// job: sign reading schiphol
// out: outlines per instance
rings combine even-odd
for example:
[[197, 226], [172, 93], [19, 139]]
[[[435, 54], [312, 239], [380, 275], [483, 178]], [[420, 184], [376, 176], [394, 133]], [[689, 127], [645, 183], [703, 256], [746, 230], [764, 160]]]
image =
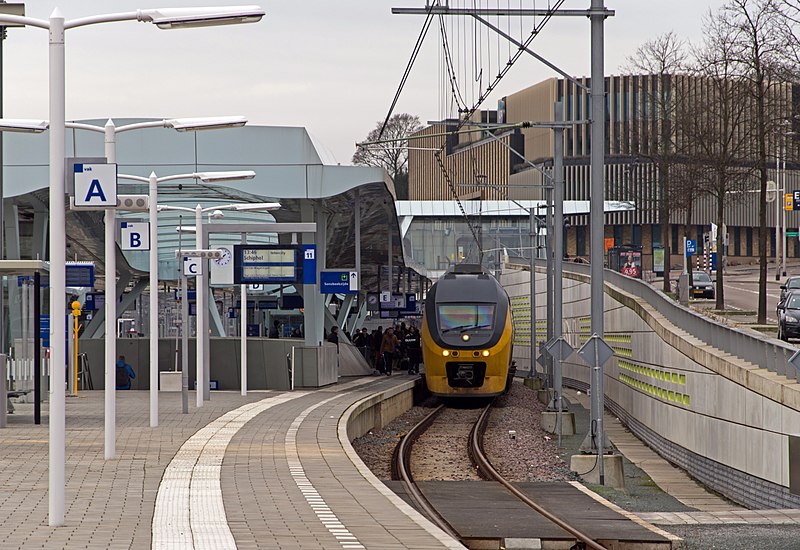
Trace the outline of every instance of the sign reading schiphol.
[[358, 273], [355, 271], [320, 271], [320, 292], [323, 294], [354, 294], [358, 293]]
[[74, 190], [74, 207], [90, 207], [117, 208], [117, 164], [87, 164], [75, 163], [73, 172]]
[[303, 270], [303, 261], [300, 257], [300, 246], [296, 245], [234, 245], [234, 284], [252, 284], [295, 283], [302, 280]]
[[150, 250], [149, 229], [149, 222], [123, 222], [121, 224], [121, 241], [120, 245], [122, 250], [131, 250], [146, 251]]

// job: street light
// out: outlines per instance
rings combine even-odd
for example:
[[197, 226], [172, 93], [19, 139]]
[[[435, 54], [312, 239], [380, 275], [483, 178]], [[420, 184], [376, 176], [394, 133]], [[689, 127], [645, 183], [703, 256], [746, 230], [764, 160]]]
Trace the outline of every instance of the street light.
[[149, 191], [150, 253], [149, 259], [150, 281], [150, 297], [149, 301], [150, 323], [150, 426], [155, 428], [158, 424], [158, 379], [159, 375], [158, 366], [158, 237], [157, 214], [158, 210], [157, 201], [157, 187], [159, 183], [183, 179], [198, 179], [205, 183], [251, 179], [255, 177], [255, 171], [234, 171], [232, 172], [210, 172], [182, 174], [159, 177], [153, 171], [148, 178], [139, 176], [119, 174], [118, 178], [149, 183]]
[[[205, 372], [206, 360], [209, 355], [206, 294], [208, 284], [205, 274], [205, 261], [202, 261], [196, 279], [197, 320], [196, 359], [197, 383], [196, 407], [203, 407], [205, 389], [208, 385], [210, 373]], [[196, 236], [196, 248], [205, 250], [206, 246], [202, 238], [203, 214], [208, 213], [210, 217], [224, 217], [222, 210], [232, 210], [241, 212], [254, 211], [269, 211], [281, 208], [280, 202], [228, 204], [203, 208], [198, 204], [194, 209], [176, 206], [159, 205], [158, 210], [169, 210], [195, 212], [195, 226], [178, 226], [177, 231], [182, 232], [194, 232]], [[247, 388], [247, 345], [246, 324], [242, 323], [241, 336], [241, 394], [246, 396]], [[247, 306], [246, 284], [242, 284], [240, 289], [242, 307], [240, 322], [246, 314]], [[184, 327], [188, 321], [184, 319]]]
[[[153, 9], [85, 17], [67, 22], [58, 7], [51, 14], [48, 21], [29, 17], [0, 14], [0, 24], [14, 24], [27, 25], [48, 30], [49, 42], [49, 118], [51, 125], [49, 139], [49, 190], [50, 244], [50, 330], [54, 341], [65, 333], [66, 245], [66, 234], [64, 200], [65, 152], [65, 31], [74, 28], [108, 22], [134, 21], [151, 22], [162, 28], [257, 22], [266, 13], [258, 6], [209, 8]], [[64, 391], [65, 375], [63, 366], [66, 360], [64, 346], [53, 346], [51, 353], [51, 386], [49, 432], [49, 526], [59, 526], [64, 524], [65, 436], [65, 398]]]
[[[115, 455], [116, 422], [115, 415], [115, 391], [116, 331], [117, 304], [116, 275], [116, 208], [106, 208], [105, 214], [105, 290], [107, 299], [105, 301], [105, 402], [104, 429], [105, 435], [104, 454], [106, 460], [113, 459]], [[247, 119], [242, 116], [229, 116], [225, 117], [187, 118], [166, 119], [133, 123], [117, 127], [110, 118], [103, 127], [79, 122], [66, 122], [65, 127], [96, 132], [104, 134], [104, 153], [108, 163], [116, 164], [116, 135], [128, 131], [152, 128], [170, 128], [181, 132], [239, 127], [246, 125]], [[40, 133], [48, 129], [50, 123], [46, 120], [10, 119], [0, 119], [0, 131]]]

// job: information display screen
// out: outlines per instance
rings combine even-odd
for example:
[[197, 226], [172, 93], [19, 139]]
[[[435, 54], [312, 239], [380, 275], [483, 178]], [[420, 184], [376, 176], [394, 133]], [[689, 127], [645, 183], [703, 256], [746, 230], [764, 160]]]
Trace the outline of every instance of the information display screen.
[[234, 245], [234, 284], [254, 284], [293, 283], [298, 282], [302, 276], [302, 264], [299, 253], [299, 246], [295, 245]]

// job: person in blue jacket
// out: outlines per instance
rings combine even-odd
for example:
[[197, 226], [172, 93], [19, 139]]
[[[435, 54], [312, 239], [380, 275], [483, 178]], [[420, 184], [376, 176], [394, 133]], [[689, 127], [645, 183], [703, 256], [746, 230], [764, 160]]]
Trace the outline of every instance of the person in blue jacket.
[[120, 355], [116, 365], [116, 390], [131, 390], [131, 380], [136, 378], [135, 372], [133, 370], [132, 366], [125, 361], [125, 355]]

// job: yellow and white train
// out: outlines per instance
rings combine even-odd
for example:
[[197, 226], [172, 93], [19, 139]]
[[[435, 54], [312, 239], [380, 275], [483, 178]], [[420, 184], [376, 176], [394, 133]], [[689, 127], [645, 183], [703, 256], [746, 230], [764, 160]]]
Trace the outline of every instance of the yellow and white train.
[[513, 335], [510, 301], [506, 292], [496, 279], [475, 265], [459, 265], [436, 282], [428, 292], [423, 313], [421, 341], [426, 384], [431, 394], [447, 397], [486, 397], [500, 395], [509, 389], [514, 373], [511, 360]]

